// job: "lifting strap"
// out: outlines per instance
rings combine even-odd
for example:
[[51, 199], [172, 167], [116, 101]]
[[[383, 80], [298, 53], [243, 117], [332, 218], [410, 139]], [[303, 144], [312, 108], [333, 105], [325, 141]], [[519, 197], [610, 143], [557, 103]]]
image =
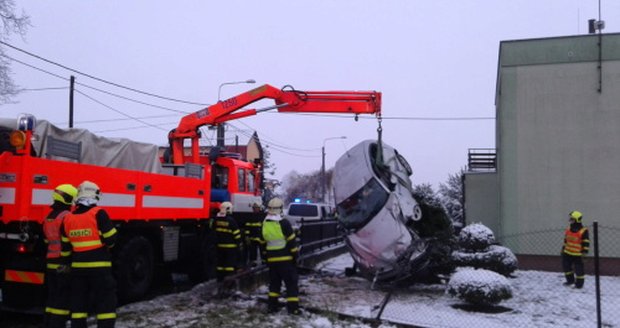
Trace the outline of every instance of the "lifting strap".
[[382, 119], [380, 115], [377, 116], [378, 121], [378, 125], [377, 132], [378, 136], [377, 141], [377, 150], [375, 158], [375, 163], [379, 168], [383, 168], [384, 166], [383, 154], [382, 137]]

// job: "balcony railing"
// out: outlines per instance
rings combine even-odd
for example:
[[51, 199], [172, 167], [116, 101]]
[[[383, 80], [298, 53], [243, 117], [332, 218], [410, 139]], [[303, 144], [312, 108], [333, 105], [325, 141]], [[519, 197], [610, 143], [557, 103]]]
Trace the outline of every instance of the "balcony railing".
[[468, 152], [468, 171], [495, 171], [497, 167], [497, 156], [495, 148], [471, 148]]

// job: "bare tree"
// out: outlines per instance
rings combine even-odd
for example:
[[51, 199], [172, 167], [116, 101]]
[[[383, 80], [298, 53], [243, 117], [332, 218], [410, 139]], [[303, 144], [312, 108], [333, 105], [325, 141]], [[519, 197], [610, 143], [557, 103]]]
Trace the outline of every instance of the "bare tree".
[[[0, 17], [2, 21], [2, 29], [0, 32], [0, 41], [6, 42], [12, 34], [17, 34], [23, 38], [30, 24], [30, 17], [23, 12], [19, 15], [15, 14], [15, 5], [14, 0], [0, 0]], [[18, 89], [12, 78], [10, 63], [9, 59], [5, 56], [4, 47], [0, 46], [0, 104], [9, 103], [18, 92]]]

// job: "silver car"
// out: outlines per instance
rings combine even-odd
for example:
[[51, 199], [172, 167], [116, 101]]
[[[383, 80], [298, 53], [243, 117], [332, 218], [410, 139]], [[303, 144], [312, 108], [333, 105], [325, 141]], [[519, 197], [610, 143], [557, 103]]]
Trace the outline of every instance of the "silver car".
[[383, 144], [381, 148], [375, 140], [365, 140], [347, 151], [336, 163], [334, 174], [334, 190], [338, 219], [345, 230], [345, 239], [350, 252], [357, 266], [364, 276], [375, 281], [388, 281], [405, 279], [425, 269], [429, 261], [430, 246], [427, 238], [422, 238], [416, 228], [422, 219], [422, 209], [413, 196], [411, 182], [409, 178], [412, 172], [408, 163], [393, 147]]

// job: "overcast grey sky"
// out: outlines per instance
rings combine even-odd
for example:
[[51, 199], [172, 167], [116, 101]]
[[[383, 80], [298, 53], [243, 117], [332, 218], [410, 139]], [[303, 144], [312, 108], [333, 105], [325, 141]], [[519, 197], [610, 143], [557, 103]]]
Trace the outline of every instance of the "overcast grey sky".
[[[240, 1], [108, 1], [61, 0], [57, 1], [17, 1], [18, 7], [30, 15], [33, 24], [24, 40], [14, 36], [12, 44], [50, 60], [102, 79], [163, 96], [211, 105], [217, 101], [219, 85], [224, 82], [255, 79], [258, 85], [235, 85], [222, 87], [222, 98], [230, 97], [264, 83], [279, 87], [289, 84], [300, 90], [376, 90], [383, 92], [384, 140], [408, 158], [414, 170], [413, 182], [439, 184], [466, 164], [468, 148], [495, 147], [494, 102], [499, 41], [587, 34], [587, 19], [598, 17], [598, 0], [553, 0], [501, 1], [496, 0], [430, 1], [397, 0], [387, 1], [350, 0], [344, 1]], [[292, 170], [305, 173], [321, 168], [321, 147], [325, 143], [328, 168], [347, 149], [363, 140], [376, 138], [377, 120], [289, 114], [267, 113], [231, 122], [226, 137], [238, 136], [243, 144], [254, 129], [270, 148], [278, 179]], [[122, 137], [163, 145], [167, 143], [167, 131], [174, 128], [183, 114], [124, 100], [79, 85], [75, 100], [75, 127], [85, 128], [109, 137]], [[2, 117], [15, 117], [24, 111], [65, 127], [68, 123], [68, 89], [23, 92], [16, 99], [17, 103], [1, 106]], [[66, 87], [71, 72], [8, 48], [7, 55], [48, 72], [13, 63], [15, 81], [25, 89]], [[74, 73], [78, 82], [133, 99], [178, 111], [194, 112], [203, 106], [170, 102], [119, 89]], [[602, 0], [602, 19], [606, 21], [605, 33], [620, 32], [620, 1]], [[118, 112], [144, 119], [140, 121], [128, 120]], [[347, 136], [346, 140], [324, 140], [336, 136]], [[462, 120], [440, 120], [443, 118], [483, 118]]]

